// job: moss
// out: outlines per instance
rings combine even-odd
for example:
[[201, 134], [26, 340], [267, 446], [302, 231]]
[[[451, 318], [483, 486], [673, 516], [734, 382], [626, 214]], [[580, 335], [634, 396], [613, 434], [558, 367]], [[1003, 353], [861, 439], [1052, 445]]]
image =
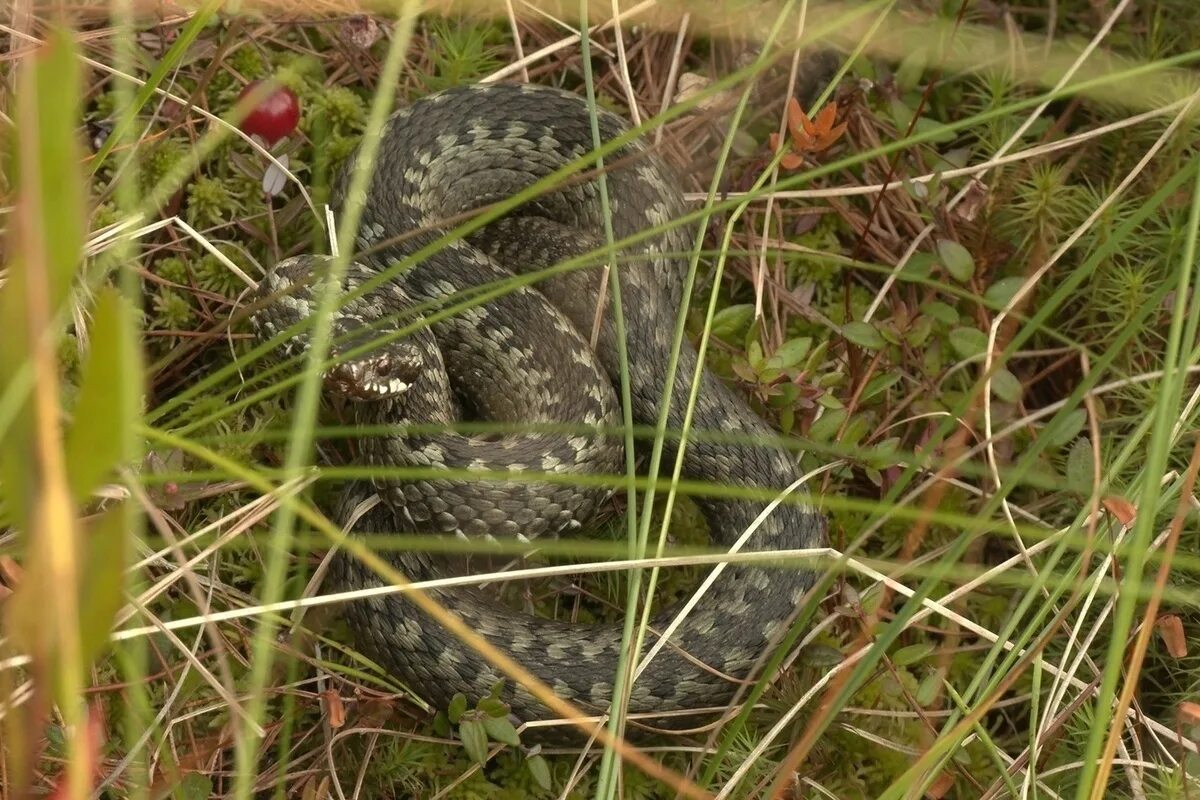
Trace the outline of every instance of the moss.
[[194, 310], [188, 295], [176, 289], [165, 287], [157, 292], [153, 302], [154, 316], [152, 322], [152, 327], [165, 330], [186, 330], [191, 326], [194, 316]]
[[229, 181], [200, 175], [187, 189], [188, 203], [186, 218], [194, 227], [203, 228], [225, 224], [246, 211], [245, 196], [240, 188]]

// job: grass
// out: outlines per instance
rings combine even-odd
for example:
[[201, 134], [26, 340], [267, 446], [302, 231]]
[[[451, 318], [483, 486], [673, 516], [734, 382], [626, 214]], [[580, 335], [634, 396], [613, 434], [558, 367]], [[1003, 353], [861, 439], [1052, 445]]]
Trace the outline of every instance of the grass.
[[[607, 7], [582, 38], [577, 19], [523, 6], [518, 17], [340, 17], [237, 14], [220, 1], [168, 20], [133, 17], [123, 4], [68, 21], [13, 12], [4, 20], [5, 234], [0, 351], [0, 673], [4, 796], [199, 797], [909, 797], [1184, 798], [1199, 792], [1200, 529], [1195, 488], [1200, 319], [1194, 265], [1200, 206], [1194, 98], [1200, 25], [1185, 0], [1101, 5], [1074, 1], [1011, 9], [1005, 21], [978, 4], [772, 4], [726, 14], [744, 28], [719, 28], [699, 4], [686, 23], [650, 3], [616, 26]], [[320, 584], [331, 543], [351, 550], [398, 584], [405, 581], [379, 557], [388, 547], [441, 549], [423, 536], [360, 544], [324, 515], [341, 480], [386, 474], [354, 464], [354, 435], [317, 396], [319, 361], [269, 368], [242, 310], [248, 286], [281, 257], [330, 247], [324, 211], [332, 174], [391, 107], [443, 88], [499, 76], [564, 86], [635, 121], [680, 172], [700, 234], [691, 258], [695, 284], [678, 332], [706, 345], [707, 362], [783, 432], [831, 524], [824, 583], [791, 638], [769, 655], [778, 668], [723, 729], [641, 745], [556, 749], [512, 745], [503, 707], [477, 700], [439, 710], [357, 655], [337, 616], [336, 587]], [[624, 621], [631, 642], [644, 636], [644, 603], [686, 597], [713, 563], [744, 557], [711, 553], [693, 499], [739, 492], [682, 478], [668, 463], [653, 483], [628, 475], [594, 477], [627, 495], [592, 541], [543, 543], [531, 559], [512, 546], [446, 546], [483, 563], [505, 603], [560, 619]], [[239, 136], [234, 102], [246, 82], [269, 77], [295, 90], [304, 109], [298, 133], [268, 149]], [[791, 95], [815, 110], [835, 101], [844, 131], [797, 135], [785, 125]], [[802, 19], [804, 37], [832, 41], [839, 55], [824, 75], [795, 48]], [[290, 177], [277, 197], [263, 196], [263, 170], [285, 153]], [[659, 427], [623, 433], [653, 451], [678, 432]], [[805, 161], [799, 168], [766, 145], [773, 132]], [[333, 233], [348, 257], [354, 210]]]

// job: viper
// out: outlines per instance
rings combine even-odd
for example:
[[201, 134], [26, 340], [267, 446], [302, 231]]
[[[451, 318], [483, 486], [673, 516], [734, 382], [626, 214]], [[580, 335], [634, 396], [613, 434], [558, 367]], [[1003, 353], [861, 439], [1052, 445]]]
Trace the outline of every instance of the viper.
[[[382, 434], [361, 437], [356, 455], [368, 466], [421, 468], [353, 483], [341, 491], [336, 514], [346, 523], [361, 500], [377, 494], [382, 501], [353, 525], [357, 537], [392, 531], [494, 538], [581, 535], [613, 486], [583, 476], [621, 476], [626, 469], [620, 396], [624, 370], [633, 422], [655, 427], [665, 406], [665, 465], [674, 463], [685, 421], [692, 432], [683, 445], [682, 475], [735, 490], [698, 501], [715, 544], [728, 548], [749, 531], [743, 552], [819, 548], [825, 541], [825, 519], [794, 492], [772, 507], [766, 497], [787, 494], [801, 483], [796, 458], [745, 400], [704, 368], [692, 344], [674, 342], [695, 231], [676, 222], [687, 214], [678, 179], [660, 156], [637, 137], [604, 155], [604, 167], [561, 182], [465, 236], [445, 236], [455, 224], [562, 171], [593, 151], [593, 113], [602, 142], [610, 142], [629, 131], [625, 121], [569, 92], [543, 86], [495, 84], [454, 88], [421, 99], [398, 111], [385, 124], [363, 204], [356, 252], [335, 289], [342, 295], [330, 324], [334, 343], [323, 379], [325, 393], [342, 399], [358, 425], [385, 426]], [[784, 633], [815, 576], [813, 568], [729, 563], [633, 683], [627, 708], [634, 714], [724, 706]], [[620, 624], [573, 624], [511, 610], [480, 589], [433, 590], [437, 601], [567, 699], [589, 713], [603, 713], [611, 703], [622, 640]], [[426, 699], [444, 708], [459, 691], [471, 699], [485, 698], [502, 677], [494, 667], [398, 593], [348, 603], [346, 615], [355, 646]], [[282, 354], [303, 355], [330, 259], [301, 255], [279, 262], [261, 283], [252, 320], [261, 340], [283, 341]], [[447, 561], [424, 552], [399, 551], [386, 556], [411, 581], [445, 577]], [[381, 586], [383, 580], [351, 556], [338, 556], [330, 577], [346, 590]], [[544, 719], [550, 712], [522, 686], [506, 685], [503, 697], [520, 720]], [[455, 432], [463, 414], [512, 425], [499, 435]], [[650, 619], [647, 649], [672, 624], [679, 609], [666, 608]], [[355, 158], [350, 159], [334, 189], [335, 208], [345, 205]], [[547, 270], [557, 264], [583, 263], [597, 253], [587, 268]], [[485, 291], [485, 302], [453, 304]], [[692, 382], [699, 369], [699, 391], [692, 403]]]

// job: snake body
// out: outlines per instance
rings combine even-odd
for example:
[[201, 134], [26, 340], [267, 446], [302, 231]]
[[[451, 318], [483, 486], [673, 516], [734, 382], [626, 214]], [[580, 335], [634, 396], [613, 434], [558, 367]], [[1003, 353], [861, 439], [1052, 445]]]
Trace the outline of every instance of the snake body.
[[[499, 421], [573, 423], [587, 429], [620, 423], [618, 333], [599, 267], [569, 271], [498, 296], [463, 312], [437, 317], [428, 327], [345, 360], [326, 374], [327, 389], [352, 398], [354, 415], [362, 423], [452, 422], [466, 403], [478, 416]], [[534, 85], [490, 85], [448, 89], [396, 112], [385, 126], [359, 229], [360, 256], [351, 263], [342, 287], [349, 293], [438, 240], [448, 221], [517, 193], [592, 151], [592, 114], [582, 97]], [[531, 432], [496, 437], [436, 433], [364, 437], [360, 454], [369, 464], [481, 471], [490, 477], [382, 478], [346, 488], [338, 512], [347, 520], [358, 501], [378, 490], [383, 501], [356, 523], [355, 534], [396, 531], [456, 533], [467, 537], [558, 535], [584, 526], [610, 491], [535, 475], [620, 474], [626, 469], [619, 436]], [[435, 306], [518, 273], [542, 268], [602, 247], [605, 233], [599, 181], [593, 175], [555, 187], [471, 236], [448, 243], [342, 306], [332, 324], [342, 352], [418, 307]], [[621, 251], [618, 274], [628, 352], [628, 379], [634, 422], [653, 426], [660, 416], [692, 232], [671, 223], [685, 212], [677, 181], [659, 157], [636, 139], [604, 159], [613, 239], [643, 236]], [[813, 579], [811, 571], [728, 565], [633, 684], [628, 710], [653, 713], [724, 705], [786, 627]], [[471, 588], [433, 591], [437, 600], [567, 699], [591, 714], [605, 711], [611, 701], [623, 631], [619, 625], [571, 624], [518, 613]], [[441, 708], [459, 691], [474, 700], [488, 695], [502, 674], [399, 594], [350, 603], [347, 613], [357, 648]], [[704, 371], [691, 419], [692, 430], [722, 435], [687, 442], [683, 476], [738, 487], [784, 491], [800, 477], [792, 457], [772, 444], [770, 427], [718, 379]], [[824, 518], [805, 505], [784, 502], [764, 516], [765, 502], [715, 498], [700, 502], [714, 540], [726, 547], [757, 525], [743, 550], [782, 550], [821, 546], [825, 533]], [[299, 257], [278, 264], [260, 290], [278, 298], [254, 317], [261, 336], [273, 335], [314, 311], [314, 295], [304, 284], [323, 264], [317, 257]], [[699, 356], [685, 339], [678, 357], [666, 422], [669, 432], [682, 429]], [[444, 577], [447, 566], [427, 553], [400, 552], [388, 556], [413, 581]], [[549, 711], [522, 687], [507, 683], [503, 698], [521, 721], [546, 718]], [[346, 556], [332, 572], [344, 589], [379, 586], [377, 575]], [[598, 111], [599, 135], [607, 142], [628, 130], [619, 116]], [[663, 632], [675, 617], [671, 608], [652, 617], [651, 631]], [[599, 307], [605, 307], [594, 349], [588, 344]], [[498, 469], [533, 479], [507, 482], [491, 474]], [[335, 196], [344, 205], [349, 167]], [[664, 465], [673, 463], [674, 443], [669, 437]], [[292, 350], [304, 349], [306, 337], [289, 339]]]

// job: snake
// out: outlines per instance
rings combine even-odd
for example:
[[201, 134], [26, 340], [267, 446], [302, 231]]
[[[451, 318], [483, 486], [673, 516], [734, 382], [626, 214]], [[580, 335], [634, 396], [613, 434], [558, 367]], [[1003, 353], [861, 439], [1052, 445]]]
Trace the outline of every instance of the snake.
[[[570, 91], [538, 84], [497, 83], [454, 87], [423, 97], [393, 112], [381, 130], [373, 171], [363, 183], [355, 253], [339, 275], [328, 256], [296, 255], [272, 266], [258, 288], [252, 323], [260, 340], [281, 344], [276, 353], [293, 357], [307, 353], [323, 287], [341, 293], [329, 323], [332, 342], [322, 388], [359, 424], [383, 432], [362, 437], [355, 457], [370, 466], [415, 468], [352, 482], [338, 492], [336, 517], [363, 539], [385, 532], [521, 539], [583, 535], [615, 489], [586, 475], [625, 475], [622, 393], [634, 424], [691, 430], [689, 438], [664, 436], [661, 464], [670, 466], [682, 448], [682, 477], [732, 489], [697, 501], [715, 546], [770, 552], [822, 547], [827, 537], [827, 520], [802, 493], [797, 456], [743, 397], [708, 369], [687, 337], [677, 344], [676, 327], [685, 293], [693, 235], [677, 173], [621, 117]], [[722, 572], [678, 620], [679, 607], [662, 608], [650, 618], [643, 651], [670, 637], [631, 682], [626, 709], [671, 726], [672, 713], [730, 704], [793, 624], [817, 571], [766, 560], [724, 563]], [[371, 592], [344, 608], [354, 647], [425, 700], [443, 709], [460, 693], [475, 702], [503, 686], [500, 697], [520, 722], [556, 717], [542, 702], [400, 593]], [[479, 587], [426, 589], [443, 607], [577, 708], [595, 715], [612, 708], [624, 637], [620, 623], [573, 623], [511, 609]], [[384, 556], [411, 581], [429, 581], [450, 575], [447, 557], [402, 549]], [[388, 584], [358, 559], [342, 553], [327, 576], [343, 589], [375, 590]], [[600, 170], [581, 171], [541, 192], [538, 188], [594, 151], [595, 135], [612, 145]], [[446, 236], [447, 229], [524, 191], [523, 201], [463, 236]], [[333, 187], [333, 206], [341, 214], [354, 189], [351, 173], [362, 150], [348, 159]], [[513, 424], [497, 433], [455, 429], [464, 416]], [[602, 254], [584, 269], [548, 269], [590, 254]], [[354, 510], [369, 497], [382, 501], [355, 520]], [[452, 304], [478, 294], [480, 302]]]

